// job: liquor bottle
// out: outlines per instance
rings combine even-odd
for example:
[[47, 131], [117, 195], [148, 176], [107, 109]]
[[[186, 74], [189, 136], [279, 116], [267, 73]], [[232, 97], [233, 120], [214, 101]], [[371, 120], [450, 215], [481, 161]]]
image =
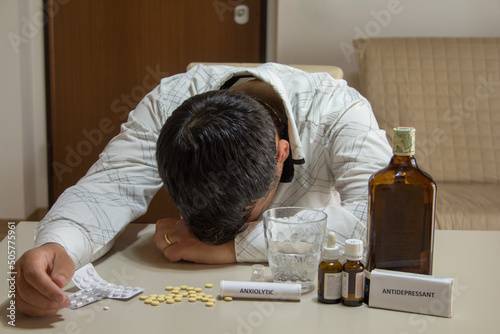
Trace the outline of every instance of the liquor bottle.
[[342, 304], [348, 306], [361, 306], [364, 299], [364, 285], [365, 281], [364, 266], [361, 261], [363, 256], [363, 241], [358, 239], [348, 239], [345, 243], [345, 254], [346, 260], [343, 265], [342, 280]]
[[431, 275], [432, 271], [435, 208], [437, 187], [432, 178], [418, 167], [415, 157], [415, 129], [411, 127], [399, 127], [394, 129], [393, 155], [388, 166], [372, 175], [369, 181], [369, 208], [367, 240], [365, 298], [365, 302], [369, 295], [369, 272], [375, 268], [408, 272]]
[[323, 249], [322, 260], [319, 265], [318, 272], [318, 300], [323, 303], [332, 304], [336, 304], [341, 302], [342, 267], [342, 265], [339, 260], [339, 248], [336, 244], [336, 237], [334, 232], [329, 232], [327, 246]]

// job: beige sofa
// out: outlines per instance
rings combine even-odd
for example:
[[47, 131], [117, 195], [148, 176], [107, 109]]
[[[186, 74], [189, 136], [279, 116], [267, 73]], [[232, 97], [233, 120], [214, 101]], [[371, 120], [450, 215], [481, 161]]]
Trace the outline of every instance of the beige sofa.
[[436, 229], [500, 230], [500, 38], [376, 38], [354, 40], [359, 68], [360, 91], [371, 103], [380, 126], [386, 130], [390, 141], [392, 136], [392, 128], [398, 126], [412, 126], [416, 127], [417, 145], [416, 158], [419, 166], [433, 176], [438, 186], [436, 221]]

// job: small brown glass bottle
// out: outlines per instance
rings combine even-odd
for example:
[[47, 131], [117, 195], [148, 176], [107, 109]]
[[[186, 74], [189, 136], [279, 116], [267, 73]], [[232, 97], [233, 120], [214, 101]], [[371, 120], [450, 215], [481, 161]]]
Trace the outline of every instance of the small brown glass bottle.
[[345, 245], [345, 253], [346, 261], [343, 266], [342, 279], [342, 304], [349, 306], [358, 306], [362, 305], [364, 297], [364, 283], [365, 279], [364, 274], [364, 266], [361, 261], [363, 252], [363, 241], [356, 239], [347, 239]]
[[336, 304], [341, 302], [342, 269], [342, 265], [339, 261], [339, 248], [336, 244], [335, 232], [329, 232], [328, 237], [327, 247], [324, 248], [321, 262], [318, 269], [318, 300], [323, 303], [332, 304]]

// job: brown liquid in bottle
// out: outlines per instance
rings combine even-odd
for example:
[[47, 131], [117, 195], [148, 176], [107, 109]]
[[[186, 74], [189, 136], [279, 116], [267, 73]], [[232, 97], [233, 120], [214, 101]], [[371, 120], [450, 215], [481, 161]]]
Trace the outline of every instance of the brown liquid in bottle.
[[364, 266], [362, 262], [363, 247], [363, 243], [361, 240], [353, 239], [347, 239], [345, 245], [345, 253], [346, 261], [343, 265], [342, 280], [342, 304], [348, 306], [358, 306], [362, 305], [364, 299], [365, 281]]
[[[342, 297], [342, 301], [343, 305], [350, 306], [358, 306], [362, 305], [364, 298], [364, 294], [359, 292], [365, 288], [359, 284], [359, 275], [362, 275], [364, 271], [364, 267], [360, 261], [347, 261], [343, 266], [343, 275], [345, 275], [343, 282], [343, 284], [347, 283], [347, 289]], [[364, 275], [361, 279], [364, 280]]]
[[[399, 155], [397, 147], [388, 166], [372, 176], [369, 182], [369, 209], [367, 266], [367, 272], [376, 269], [385, 269], [431, 275], [432, 271], [434, 224], [436, 193], [436, 185], [430, 176], [419, 168], [413, 154], [414, 150], [414, 144], [413, 139], [408, 155]], [[366, 287], [368, 293], [369, 283], [367, 278]], [[399, 128], [395, 132], [395, 144], [397, 143], [396, 132]]]
[[336, 246], [335, 232], [329, 232], [327, 247], [324, 248], [323, 253], [323, 258], [319, 265], [318, 272], [318, 301], [329, 304], [341, 303], [341, 295], [342, 273], [343, 267], [339, 260], [339, 250]]

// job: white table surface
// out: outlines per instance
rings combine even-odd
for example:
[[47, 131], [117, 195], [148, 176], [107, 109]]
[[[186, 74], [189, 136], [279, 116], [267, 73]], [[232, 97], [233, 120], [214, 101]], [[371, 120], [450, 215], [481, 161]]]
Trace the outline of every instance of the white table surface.
[[[435, 233], [434, 275], [455, 278], [453, 310], [454, 314], [451, 319], [371, 308], [364, 304], [359, 307], [347, 307], [340, 304], [330, 305], [318, 303], [315, 291], [303, 295], [300, 302], [239, 300], [228, 302], [218, 300], [213, 308], [206, 307], [202, 302], [190, 303], [186, 300], [170, 305], [163, 303], [158, 306], [146, 305], [136, 297], [126, 301], [105, 299], [77, 310], [63, 309], [57, 315], [45, 317], [28, 317], [16, 311], [15, 328], [8, 325], [8, 284], [0, 283], [0, 297], [2, 333], [17, 333], [36, 329], [36, 333], [138, 333], [142, 332], [201, 333], [498, 333], [500, 322], [499, 304], [500, 300], [499, 277], [500, 231], [439, 231]], [[220, 280], [250, 280], [251, 264], [221, 265], [202, 265], [183, 262], [175, 263], [168, 262], [156, 249], [151, 239], [155, 225], [130, 224], [107, 255], [94, 263], [97, 273], [108, 282], [145, 288], [144, 294], [165, 293], [164, 287], [168, 285], [178, 286], [183, 285], [204, 287], [205, 283], [214, 283], [214, 288], [208, 291], [218, 297]], [[33, 236], [34, 222], [22, 222], [15, 229], [17, 257], [33, 246]], [[7, 265], [7, 237], [0, 244], [0, 268], [7, 279], [9, 271]], [[71, 282], [64, 290], [69, 294], [77, 290]], [[269, 269], [266, 265], [266, 274], [270, 275]]]

